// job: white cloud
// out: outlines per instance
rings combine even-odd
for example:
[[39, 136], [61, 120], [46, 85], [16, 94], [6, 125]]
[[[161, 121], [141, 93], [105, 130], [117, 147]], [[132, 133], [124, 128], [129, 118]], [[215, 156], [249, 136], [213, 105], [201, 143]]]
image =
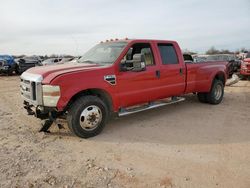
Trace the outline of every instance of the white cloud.
[[248, 0], [229, 1], [225, 0], [218, 1], [214, 0], [201, 1], [197, 0], [180, 0], [176, 1], [164, 0], [155, 1], [143, 0], [132, 1], [132, 0], [123, 1], [113, 0], [73, 0], [69, 1], [65, 0], [0, 0], [0, 53], [23, 54], [45, 54], [58, 53], [81, 54], [93, 45], [99, 41], [111, 38], [148, 38], [177, 40], [182, 46], [180, 47], [199, 51], [203, 51], [213, 45], [219, 48], [223, 48], [236, 49], [244, 46], [250, 49], [250, 38], [249, 34], [250, 28], [250, 4]]

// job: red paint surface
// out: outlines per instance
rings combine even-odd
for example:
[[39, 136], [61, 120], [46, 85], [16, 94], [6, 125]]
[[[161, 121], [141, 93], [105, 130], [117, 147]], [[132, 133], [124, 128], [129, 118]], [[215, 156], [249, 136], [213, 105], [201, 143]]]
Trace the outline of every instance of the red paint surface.
[[[240, 73], [241, 75], [250, 76], [250, 58], [245, 58], [247, 59], [244, 59], [243, 63], [241, 65]], [[245, 67], [242, 66], [245, 65]]]
[[[59, 111], [63, 110], [73, 96], [82, 91], [89, 89], [100, 89], [106, 92], [111, 98], [113, 102], [113, 107], [114, 111], [118, 111], [120, 107], [125, 107], [155, 100], [168, 97], [180, 95], [187, 93], [198, 92], [209, 92], [214, 77], [219, 73], [224, 75], [225, 79], [227, 78], [227, 62], [211, 62], [191, 64], [185, 64], [183, 58], [179, 45], [173, 41], [151, 40], [126, 40], [128, 44], [113, 65], [107, 66], [106, 67], [90, 64], [69, 64], [34, 68], [27, 71], [31, 73], [41, 74], [44, 77], [43, 84], [59, 85], [61, 89], [61, 96], [57, 106]], [[119, 65], [121, 60], [134, 43], [150, 43], [154, 54], [155, 66], [148, 66], [145, 71], [139, 72], [130, 72], [132, 71], [122, 72], [119, 69]], [[169, 65], [162, 65], [160, 54], [158, 50], [157, 43], [170, 43], [174, 45], [179, 59], [179, 64]], [[104, 75], [116, 75], [116, 85], [111, 85], [104, 80]], [[156, 71], [160, 71], [160, 78], [157, 78]], [[180, 74], [180, 69], [182, 69], [184, 73]]]

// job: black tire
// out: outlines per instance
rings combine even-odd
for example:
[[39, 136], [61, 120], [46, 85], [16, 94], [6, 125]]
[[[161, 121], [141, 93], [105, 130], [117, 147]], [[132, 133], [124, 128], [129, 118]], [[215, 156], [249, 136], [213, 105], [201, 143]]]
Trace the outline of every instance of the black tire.
[[247, 76], [239, 74], [241, 75], [239, 75], [240, 79], [241, 80], [247, 80]]
[[16, 66], [15, 72], [17, 75], [21, 75], [21, 73], [19, 67], [20, 66]]
[[[67, 118], [68, 126], [71, 131], [76, 135], [82, 138], [87, 138], [92, 137], [98, 135], [102, 131], [105, 126], [106, 122], [108, 118], [108, 109], [104, 102], [99, 98], [95, 96], [85, 96], [78, 98], [70, 107], [68, 111]], [[95, 116], [91, 120], [89, 119], [91, 115], [86, 115], [86, 117], [82, 116], [82, 115], [86, 110], [88, 114], [89, 107], [90, 109], [91, 107], [96, 109], [98, 111], [98, 115], [93, 115], [91, 116]], [[96, 123], [94, 122], [98, 120], [101, 121], [97, 123], [96, 127], [89, 129], [86, 127], [83, 128], [80, 123], [85, 124], [83, 123], [90, 125], [87, 123]]]
[[14, 75], [13, 74], [13, 73], [12, 69], [11, 69], [7, 71], [7, 75], [10, 76]]
[[220, 80], [215, 79], [213, 82], [211, 89], [209, 93], [207, 93], [207, 99], [208, 103], [213, 104], [215, 105], [220, 103], [222, 101], [224, 94], [224, 85], [222, 81]]
[[207, 103], [208, 102], [207, 97], [207, 93], [198, 93], [197, 96], [199, 101], [203, 103]]

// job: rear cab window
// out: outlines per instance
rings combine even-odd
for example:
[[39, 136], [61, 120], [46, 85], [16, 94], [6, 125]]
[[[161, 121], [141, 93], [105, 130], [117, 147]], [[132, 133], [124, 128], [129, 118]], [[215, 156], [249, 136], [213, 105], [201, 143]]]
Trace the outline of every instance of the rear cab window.
[[183, 54], [184, 62], [187, 63], [194, 63], [193, 57], [189, 54]]
[[158, 47], [160, 54], [162, 62], [163, 65], [178, 64], [179, 64], [178, 58], [174, 45], [169, 43], [161, 43], [157, 45], [159, 46]]

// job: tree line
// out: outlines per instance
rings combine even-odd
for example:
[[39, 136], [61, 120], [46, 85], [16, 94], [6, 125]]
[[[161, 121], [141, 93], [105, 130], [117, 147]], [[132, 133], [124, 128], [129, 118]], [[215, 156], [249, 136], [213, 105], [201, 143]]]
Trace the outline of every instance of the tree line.
[[[246, 49], [247, 48], [242, 48], [235, 51], [231, 51], [227, 49], [220, 49], [222, 50], [217, 49], [213, 46], [209, 48], [205, 53], [207, 55], [223, 54], [233, 54], [246, 53], [250, 51], [250, 50]], [[195, 52], [194, 52], [187, 49], [186, 49], [183, 51], [192, 55], [197, 54], [199, 53]]]

